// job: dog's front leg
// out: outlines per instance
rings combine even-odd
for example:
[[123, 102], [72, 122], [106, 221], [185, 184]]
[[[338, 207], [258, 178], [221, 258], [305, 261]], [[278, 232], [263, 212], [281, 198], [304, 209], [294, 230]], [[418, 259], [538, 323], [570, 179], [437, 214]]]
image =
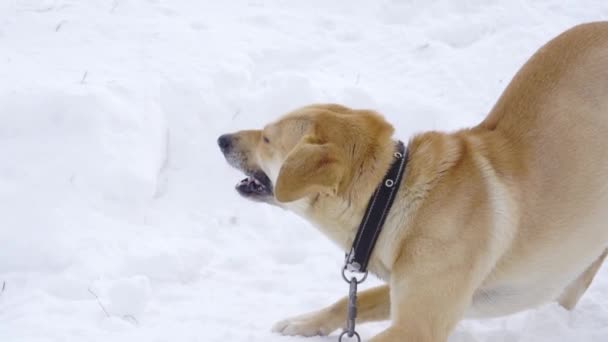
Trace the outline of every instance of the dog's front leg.
[[[339, 328], [344, 326], [346, 318], [347, 308], [347, 298], [343, 298], [330, 306], [315, 312], [295, 317], [279, 322], [273, 327], [273, 331], [286, 335], [295, 335], [308, 336], [327, 335]], [[358, 315], [357, 322], [359, 323], [384, 320], [388, 319], [390, 314], [389, 285], [383, 285], [359, 293], [357, 301], [358, 307]]]
[[421, 265], [396, 265], [391, 275], [390, 292], [392, 326], [373, 338], [370, 342], [445, 342], [449, 334], [456, 324], [460, 320], [470, 303], [475, 286], [472, 280], [473, 270], [463, 265], [457, 266], [453, 265], [446, 266], [446, 260]]

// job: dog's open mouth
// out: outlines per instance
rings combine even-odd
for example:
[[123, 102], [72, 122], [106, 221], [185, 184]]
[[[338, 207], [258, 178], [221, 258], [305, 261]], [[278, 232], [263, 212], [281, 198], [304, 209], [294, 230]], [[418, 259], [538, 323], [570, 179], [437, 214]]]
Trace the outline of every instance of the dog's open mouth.
[[236, 186], [236, 190], [244, 197], [259, 198], [267, 197], [273, 195], [272, 183], [268, 177], [262, 170], [249, 173], [246, 173], [250, 176], [240, 181]]

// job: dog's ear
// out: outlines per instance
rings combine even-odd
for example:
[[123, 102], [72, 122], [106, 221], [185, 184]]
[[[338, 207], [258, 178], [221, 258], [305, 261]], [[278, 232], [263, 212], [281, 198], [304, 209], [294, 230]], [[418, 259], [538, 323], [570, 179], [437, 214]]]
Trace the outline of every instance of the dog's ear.
[[338, 147], [334, 144], [320, 141], [312, 136], [308, 135], [303, 138], [287, 156], [281, 167], [275, 186], [275, 197], [280, 202], [291, 202], [297, 200], [313, 193], [336, 194], [338, 190], [344, 171], [344, 165], [340, 155]]

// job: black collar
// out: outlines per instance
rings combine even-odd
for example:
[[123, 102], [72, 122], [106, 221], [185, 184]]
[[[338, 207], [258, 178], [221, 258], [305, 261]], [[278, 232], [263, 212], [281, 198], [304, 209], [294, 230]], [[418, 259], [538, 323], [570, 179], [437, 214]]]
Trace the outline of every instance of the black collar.
[[346, 257], [345, 268], [351, 271], [365, 273], [372, 253], [377, 240], [382, 230], [387, 215], [390, 210], [401, 182], [407, 162], [408, 157], [403, 142], [398, 141], [394, 155], [395, 159], [380, 185], [376, 189], [369, 202], [353, 243], [351, 250]]

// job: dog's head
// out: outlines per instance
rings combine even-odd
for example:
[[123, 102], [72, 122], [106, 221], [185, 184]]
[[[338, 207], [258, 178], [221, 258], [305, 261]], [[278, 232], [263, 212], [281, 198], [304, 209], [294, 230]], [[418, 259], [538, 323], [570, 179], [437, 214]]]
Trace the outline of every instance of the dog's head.
[[338, 105], [329, 104], [307, 106], [294, 111], [259, 130], [246, 130], [223, 135], [218, 140], [218, 144], [229, 164], [245, 173], [248, 177], [237, 184], [236, 189], [243, 196], [250, 199], [276, 204], [291, 202], [309, 196], [323, 195], [332, 196], [341, 196], [351, 185], [353, 178], [358, 176], [366, 162], [376, 154], [383, 144], [390, 141], [393, 129], [380, 115], [368, 110], [354, 110]]

